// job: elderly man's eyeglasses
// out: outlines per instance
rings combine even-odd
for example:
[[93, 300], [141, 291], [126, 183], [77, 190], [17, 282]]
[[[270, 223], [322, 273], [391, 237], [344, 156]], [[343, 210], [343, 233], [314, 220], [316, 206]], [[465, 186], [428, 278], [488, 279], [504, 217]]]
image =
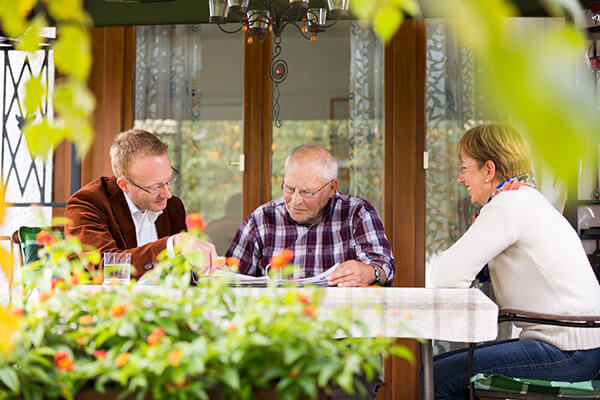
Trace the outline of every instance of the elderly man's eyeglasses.
[[284, 194], [292, 196], [296, 191], [301, 197], [305, 199], [312, 198], [329, 184], [333, 181], [331, 180], [326, 183], [317, 190], [316, 191], [300, 190], [296, 188], [292, 187], [289, 186], [284, 183], [282, 183], [281, 187]]
[[147, 188], [137, 184], [128, 178], [124, 178], [131, 184], [145, 192], [152, 195], [156, 195], [161, 189], [166, 188], [169, 190], [171, 190], [173, 183], [177, 180], [179, 176], [179, 172], [175, 168], [171, 167], [173, 174], [171, 178], [167, 181], [163, 183], [154, 185], [151, 187]]

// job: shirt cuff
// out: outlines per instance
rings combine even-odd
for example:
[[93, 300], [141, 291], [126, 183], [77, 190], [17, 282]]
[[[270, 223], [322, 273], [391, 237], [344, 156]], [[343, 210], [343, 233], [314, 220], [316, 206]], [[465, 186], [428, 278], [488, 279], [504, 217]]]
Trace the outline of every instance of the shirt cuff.
[[391, 284], [392, 273], [392, 269], [387, 265], [383, 265], [375, 263], [381, 268], [382, 268], [385, 273], [385, 281], [381, 283], [379, 283], [383, 286], [385, 286]]
[[171, 235], [167, 240], [166, 251], [167, 249], [167, 256], [170, 258], [174, 258], [175, 256], [174, 246], [173, 244], [175, 235]]

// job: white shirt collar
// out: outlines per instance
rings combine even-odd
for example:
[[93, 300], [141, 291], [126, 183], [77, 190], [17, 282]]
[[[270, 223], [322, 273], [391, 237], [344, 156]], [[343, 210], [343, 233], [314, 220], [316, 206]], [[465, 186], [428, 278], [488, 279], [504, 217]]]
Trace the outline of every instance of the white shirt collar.
[[142, 212], [140, 210], [133, 202], [130, 198], [127, 193], [123, 192], [131, 214], [133, 218], [136, 223], [136, 226], [143, 223], [144, 219], [153, 224], [155, 223], [157, 218], [164, 212], [162, 211], [156, 212], [149, 210]]

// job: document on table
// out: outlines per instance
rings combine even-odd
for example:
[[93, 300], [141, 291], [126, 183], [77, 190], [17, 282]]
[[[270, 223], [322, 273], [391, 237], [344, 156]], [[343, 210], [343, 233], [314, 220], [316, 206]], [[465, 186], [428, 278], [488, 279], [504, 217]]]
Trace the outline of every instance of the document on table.
[[233, 281], [237, 284], [246, 286], [265, 286], [270, 282], [275, 282], [276, 285], [293, 284], [327, 286], [327, 279], [337, 268], [339, 264], [336, 264], [320, 274], [310, 277], [295, 279], [272, 279], [267, 275], [258, 277], [235, 273], [227, 270], [216, 270], [212, 275], [208, 276], [204, 276], [204, 278], [208, 278], [211, 276], [223, 278]]

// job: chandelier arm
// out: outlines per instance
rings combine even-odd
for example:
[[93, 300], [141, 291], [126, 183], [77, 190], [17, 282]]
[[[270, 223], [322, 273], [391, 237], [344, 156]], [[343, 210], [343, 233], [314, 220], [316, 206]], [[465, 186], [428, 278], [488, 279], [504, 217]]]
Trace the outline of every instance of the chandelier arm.
[[326, 29], [328, 29], [333, 26], [337, 23], [339, 19], [337, 18], [332, 21], [334, 22], [328, 23], [323, 27]]
[[[297, 28], [301, 36], [305, 39], [310, 41], [310, 34], [308, 36], [302, 32], [301, 28], [302, 27], [297, 24], [297, 21], [295, 22], [290, 23]], [[310, 31], [308, 32], [310, 33]]]
[[238, 28], [234, 30], [230, 31], [223, 28], [222, 24], [217, 23], [217, 25], [222, 32], [230, 34], [239, 32], [243, 27], [243, 24]]

